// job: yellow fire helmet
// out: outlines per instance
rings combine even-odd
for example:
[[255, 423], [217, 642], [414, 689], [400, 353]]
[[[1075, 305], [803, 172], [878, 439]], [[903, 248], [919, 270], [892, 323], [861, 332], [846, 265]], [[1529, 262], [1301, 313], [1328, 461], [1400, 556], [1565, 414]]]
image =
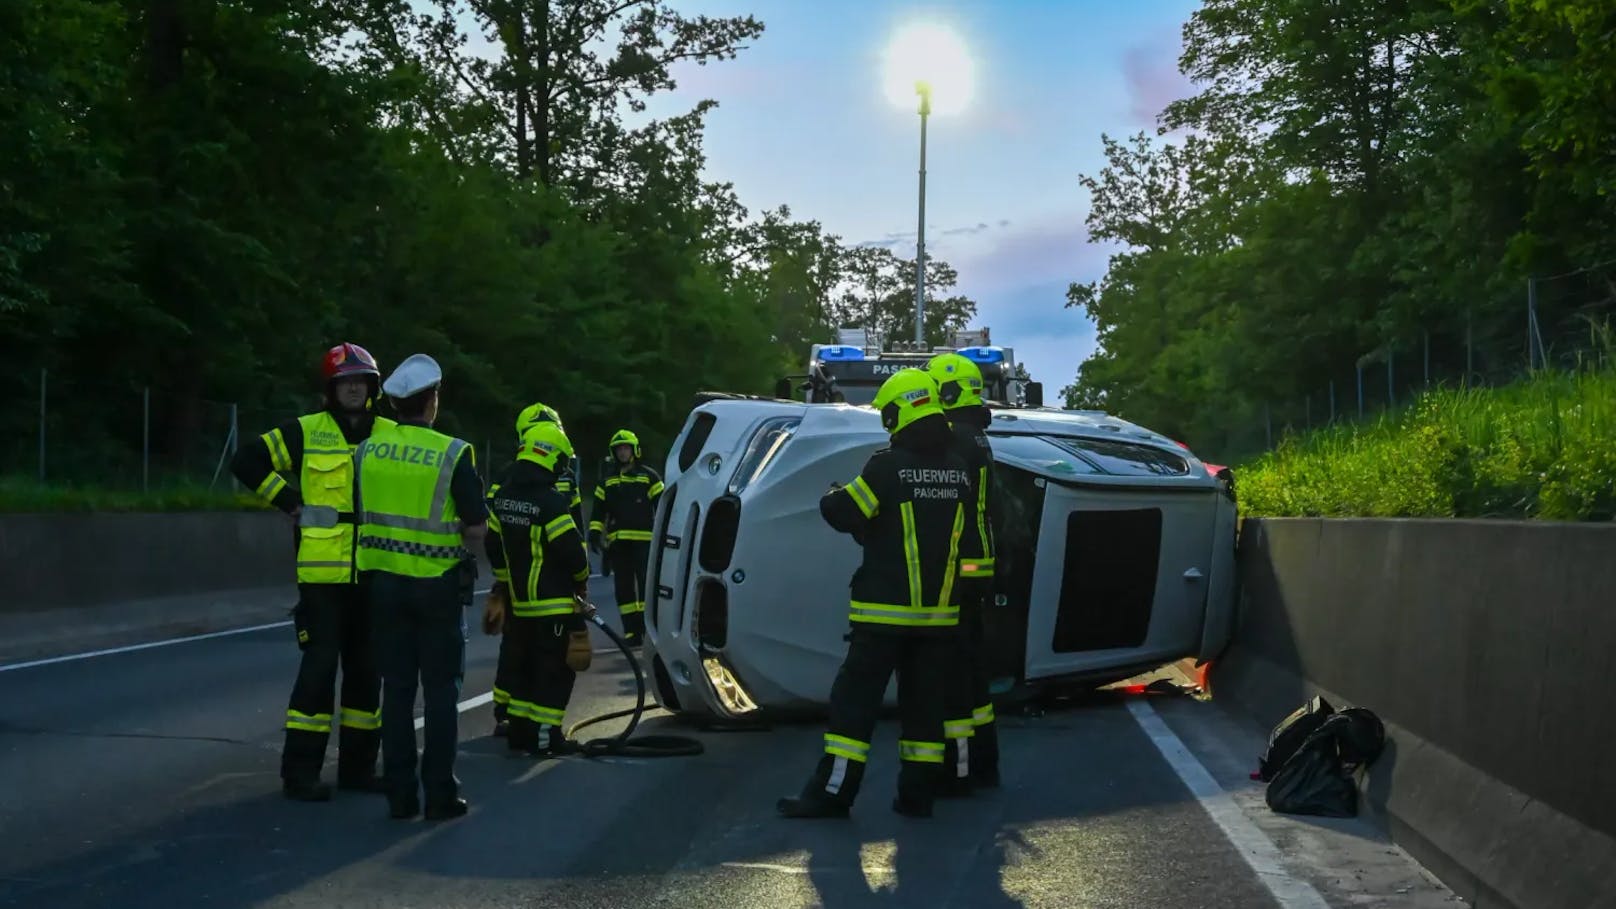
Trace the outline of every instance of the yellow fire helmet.
[[520, 440], [527, 429], [541, 422], [548, 421], [562, 427], [562, 421], [557, 411], [553, 408], [540, 402], [535, 402], [522, 410], [518, 415], [516, 421], [516, 432]]
[[641, 456], [640, 442], [636, 434], [627, 429], [620, 429], [610, 438], [609, 451], [614, 451], [620, 445], [627, 444], [632, 446], [633, 455], [638, 460]]
[[897, 371], [882, 384], [872, 404], [880, 412], [883, 426], [890, 434], [895, 434], [925, 416], [942, 414], [937, 385], [929, 375], [920, 369], [909, 367]]
[[945, 411], [982, 404], [983, 377], [977, 364], [961, 354], [950, 352], [935, 356], [926, 364], [926, 371], [937, 384], [941, 406]]
[[521, 446], [515, 458], [519, 461], [530, 461], [559, 475], [566, 470], [574, 454], [573, 446], [558, 423], [541, 421], [534, 424], [524, 431], [521, 438]]

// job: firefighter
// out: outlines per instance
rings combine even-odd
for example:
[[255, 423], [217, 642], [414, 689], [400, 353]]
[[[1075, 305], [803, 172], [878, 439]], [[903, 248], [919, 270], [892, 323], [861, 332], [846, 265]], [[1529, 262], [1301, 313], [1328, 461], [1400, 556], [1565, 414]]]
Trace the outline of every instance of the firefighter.
[[857, 795], [869, 756], [871, 737], [890, 677], [896, 670], [901, 719], [899, 788], [892, 810], [910, 817], [929, 817], [944, 753], [944, 688], [959, 615], [955, 587], [962, 535], [976, 522], [974, 492], [965, 463], [954, 451], [949, 427], [937, 400], [937, 386], [924, 371], [906, 367], [884, 381], [873, 402], [891, 439], [890, 446], [872, 454], [858, 477], [845, 487], [836, 485], [820, 499], [821, 514], [834, 530], [850, 534], [863, 547], [863, 559], [851, 582], [849, 649], [830, 693], [830, 716], [823, 757], [799, 796], [780, 800], [776, 808], [787, 817], [846, 817]]
[[[322, 363], [325, 409], [286, 422], [241, 447], [232, 462], [232, 473], [247, 487], [296, 521], [296, 577], [300, 597], [292, 613], [302, 661], [288, 701], [281, 769], [284, 796], [299, 801], [329, 801], [332, 789], [319, 779], [334, 719], [339, 727], [337, 787], [352, 790], [381, 792], [375, 769], [380, 737], [380, 682], [374, 658], [368, 604], [356, 567], [352, 453], [370, 435], [394, 424], [372, 412], [379, 393], [380, 374], [372, 354], [356, 344], [342, 343], [328, 350]], [[342, 672], [340, 712], [334, 717], [338, 663]]]
[[[471, 445], [430, 428], [438, 415], [442, 371], [431, 357], [414, 353], [382, 385], [399, 416], [399, 424], [375, 433], [356, 453], [360, 529], [357, 564], [368, 576], [383, 687], [382, 722], [384, 774], [392, 817], [404, 819], [420, 814], [423, 790], [428, 821], [457, 817], [468, 811], [453, 771], [457, 744], [457, 701], [464, 670], [465, 630], [464, 608], [470, 602], [476, 567], [469, 548], [481, 543], [486, 531], [487, 511]], [[424, 741], [418, 782], [414, 708], [418, 682], [424, 701]]]
[[642, 453], [639, 440], [631, 430], [621, 429], [612, 436], [609, 447], [613, 460], [611, 469], [595, 487], [596, 500], [590, 523], [590, 543], [592, 550], [601, 551], [604, 536], [605, 557], [611, 560], [617, 601], [621, 615], [625, 639], [631, 646], [640, 644], [643, 638], [647, 564], [656, 502], [664, 487], [658, 472], [640, 461]]
[[[616, 463], [614, 455], [609, 450], [598, 466], [597, 475], [602, 482], [616, 471]], [[612, 573], [611, 559], [606, 557], [605, 553], [597, 551], [600, 558], [600, 572], [602, 577], [610, 577]]]
[[993, 788], [999, 784], [997, 728], [989, 688], [989, 673], [982, 643], [985, 612], [994, 595], [994, 540], [989, 520], [993, 458], [985, 430], [992, 417], [982, 398], [984, 384], [979, 366], [959, 353], [945, 353], [932, 358], [925, 368], [939, 387], [939, 401], [950, 424], [955, 450], [968, 465], [975, 493], [976, 519], [962, 540], [959, 583], [960, 623], [955, 639], [957, 647], [947, 693], [944, 778], [940, 795], [967, 795], [974, 787]]
[[586, 667], [590, 651], [587, 630], [576, 608], [578, 599], [586, 597], [589, 566], [584, 541], [558, 481], [569, 473], [574, 450], [558, 422], [535, 422], [522, 436], [522, 447], [493, 504], [486, 550], [497, 581], [492, 595], [508, 602], [509, 617], [503, 637], [512, 644], [508, 677], [510, 722], [506, 745], [512, 753], [546, 757], [576, 752], [577, 747], [563, 736], [562, 725], [578, 669]]
[[[495, 680], [493, 687], [494, 736], [503, 737], [508, 731], [509, 682], [511, 669], [519, 657], [515, 649], [521, 645], [511, 635], [501, 634]], [[570, 455], [566, 460], [566, 465], [554, 479], [554, 488], [568, 500], [568, 508], [576, 527], [583, 528], [581, 497], [578, 490], [576, 462]], [[537, 402], [521, 410], [516, 420], [518, 452], [522, 451], [522, 438], [528, 429], [542, 422], [550, 422], [565, 430], [559, 412], [543, 404]], [[488, 504], [491, 511], [498, 491], [517, 467], [515, 461], [491, 484], [488, 494]]]

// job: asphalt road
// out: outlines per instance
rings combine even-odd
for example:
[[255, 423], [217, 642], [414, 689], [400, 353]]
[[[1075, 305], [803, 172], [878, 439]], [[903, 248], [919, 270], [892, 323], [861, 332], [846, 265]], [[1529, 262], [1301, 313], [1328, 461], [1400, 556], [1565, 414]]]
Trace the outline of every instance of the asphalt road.
[[[888, 810], [896, 772], [896, 731], [883, 723], [865, 789], [850, 821], [788, 821], [774, 816], [774, 799], [795, 792], [817, 758], [822, 728], [810, 723], [751, 732], [699, 732], [656, 717], [641, 728], [697, 735], [708, 751], [694, 758], [532, 761], [506, 757], [485, 702], [461, 713], [459, 773], [472, 811], [447, 823], [391, 821], [382, 796], [340, 793], [328, 804], [287, 803], [279, 794], [280, 725], [298, 654], [287, 627], [0, 672], [0, 906], [73, 907], [566, 907], [1026, 906], [1093, 907], [1452, 906], [1458, 903], [1362, 821], [1312, 821], [1266, 815], [1259, 790], [1241, 781], [1261, 746], [1261, 730], [1241, 726], [1213, 705], [1187, 698], [1106, 698], [1040, 715], [1003, 718], [1005, 787], [969, 800], [942, 802], [932, 821], [905, 820]], [[632, 705], [633, 678], [620, 656], [597, 656], [568, 709], [568, 722]], [[497, 643], [472, 627], [463, 700], [479, 700], [491, 687]], [[610, 603], [609, 580], [596, 579], [597, 602]]]

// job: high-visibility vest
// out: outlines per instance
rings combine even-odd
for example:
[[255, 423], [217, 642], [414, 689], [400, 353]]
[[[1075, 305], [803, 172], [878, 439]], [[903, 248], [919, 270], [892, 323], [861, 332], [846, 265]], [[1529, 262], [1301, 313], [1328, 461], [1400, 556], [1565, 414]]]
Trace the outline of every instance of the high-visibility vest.
[[466, 442], [418, 425], [397, 425], [373, 434], [357, 451], [359, 531], [358, 569], [424, 578], [441, 576], [471, 556], [461, 541], [462, 526], [450, 490], [455, 467], [471, 446]]
[[[354, 452], [358, 446], [347, 441], [337, 420], [331, 413], [324, 411], [299, 417], [303, 444], [299, 482], [301, 501], [296, 571], [298, 583], [347, 584], [356, 581], [355, 557], [356, 531], [354, 508]], [[394, 421], [378, 417], [374, 422], [372, 433], [394, 426]]]

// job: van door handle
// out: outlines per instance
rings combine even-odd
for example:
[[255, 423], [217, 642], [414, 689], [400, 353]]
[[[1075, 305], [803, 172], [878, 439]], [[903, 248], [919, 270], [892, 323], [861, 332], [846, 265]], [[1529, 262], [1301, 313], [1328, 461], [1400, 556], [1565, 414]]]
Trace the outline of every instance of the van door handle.
[[1191, 583], [1200, 582], [1203, 578], [1203, 572], [1198, 568], [1193, 567], [1184, 572], [1183, 577], [1186, 582]]

